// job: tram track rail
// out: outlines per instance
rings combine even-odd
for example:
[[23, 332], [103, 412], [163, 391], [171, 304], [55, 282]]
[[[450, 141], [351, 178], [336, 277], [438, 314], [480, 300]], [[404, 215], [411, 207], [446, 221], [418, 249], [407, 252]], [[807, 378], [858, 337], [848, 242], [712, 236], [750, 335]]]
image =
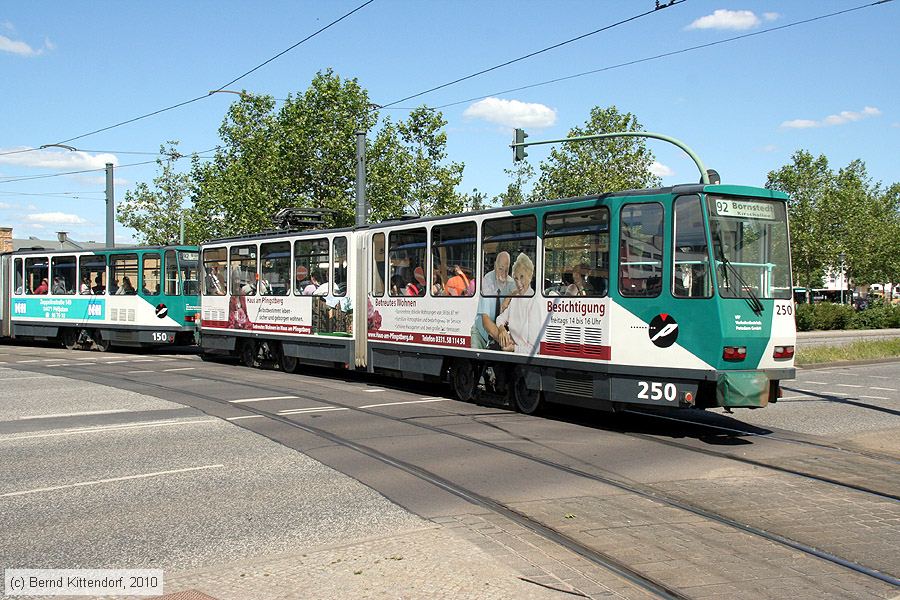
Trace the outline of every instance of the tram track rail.
[[[368, 415], [401, 423], [515, 456], [581, 478], [604, 484], [658, 503], [672, 507], [840, 566], [852, 571], [900, 588], [900, 578], [852, 561], [803, 543], [724, 516], [673, 497], [647, 486], [641, 485], [586, 471], [526, 452], [426, 423], [412, 421], [344, 403], [302, 393], [297, 393], [296, 389], [242, 380], [231, 380], [199, 374], [192, 374], [194, 378], [237, 385], [269, 394], [286, 394], [332, 407], [355, 411]], [[141, 386], [172, 392], [270, 419], [317, 436], [385, 463], [480, 506], [509, 518], [544, 538], [559, 544], [593, 562], [606, 568], [659, 597], [681, 598], [685, 597], [615, 560], [588, 547], [545, 524], [533, 520], [501, 502], [479, 494], [423, 468], [389, 456], [377, 450], [311, 425], [293, 420], [287, 415], [281, 415], [244, 404], [234, 404], [222, 399], [168, 385], [117, 375], [117, 379]], [[29, 368], [39, 368], [43, 365], [29, 364]], [[465, 413], [451, 413], [464, 417]], [[734, 458], [724, 453], [723, 458]]]

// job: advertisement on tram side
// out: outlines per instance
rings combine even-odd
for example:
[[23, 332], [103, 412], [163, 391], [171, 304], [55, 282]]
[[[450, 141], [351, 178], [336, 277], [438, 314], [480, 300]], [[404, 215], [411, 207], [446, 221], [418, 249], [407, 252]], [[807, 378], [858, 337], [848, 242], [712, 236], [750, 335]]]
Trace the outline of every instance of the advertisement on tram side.
[[307, 335], [326, 335], [344, 337], [352, 337], [352, 302], [350, 298], [327, 295], [293, 296], [235, 296], [203, 297], [202, 326], [207, 328]]

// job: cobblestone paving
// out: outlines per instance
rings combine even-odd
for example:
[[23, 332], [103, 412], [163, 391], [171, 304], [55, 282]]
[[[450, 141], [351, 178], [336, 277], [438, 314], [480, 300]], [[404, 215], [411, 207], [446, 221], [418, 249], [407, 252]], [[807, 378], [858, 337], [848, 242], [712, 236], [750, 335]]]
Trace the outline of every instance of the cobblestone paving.
[[868, 488], [879, 492], [900, 496], [900, 466], [895, 462], [854, 455], [842, 455], [838, 453], [830, 453], [826, 456], [789, 457], [775, 460], [770, 459], [766, 461], [776, 465], [801, 471]]
[[796, 600], [893, 598], [900, 592], [887, 584], [853, 572], [839, 566], [672, 507], [629, 495], [613, 495], [514, 504], [515, 509], [633, 568], [643, 574], [677, 589], [691, 598], [730, 599], [790, 598]]
[[863, 493], [785, 475], [770, 475], [766, 477], [736, 477], [712, 481], [696, 480], [661, 483], [654, 486], [692, 504], [756, 527], [798, 541], [896, 577], [900, 576], [900, 503]]
[[573, 598], [571, 588], [561, 581], [543, 578], [538, 574], [532, 579], [456, 535], [451, 528], [436, 527], [391, 537], [369, 540], [349, 545], [226, 565], [180, 574], [166, 574], [166, 594], [187, 590], [198, 590], [219, 600], [372, 599], [390, 598], [415, 599], [557, 600]]

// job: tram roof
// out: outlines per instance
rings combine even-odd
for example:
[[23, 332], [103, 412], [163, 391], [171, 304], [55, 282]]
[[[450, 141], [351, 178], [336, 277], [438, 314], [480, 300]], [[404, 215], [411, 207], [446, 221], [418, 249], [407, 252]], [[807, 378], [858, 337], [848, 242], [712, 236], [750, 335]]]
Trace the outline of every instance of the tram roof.
[[532, 209], [548, 206], [609, 198], [618, 198], [657, 195], [681, 195], [705, 193], [759, 197], [776, 200], [787, 200], [788, 196], [783, 192], [756, 187], [718, 184], [713, 185], [695, 184], [678, 184], [673, 186], [657, 188], [634, 189], [607, 193], [555, 199], [509, 206], [503, 206], [449, 215], [432, 216], [394, 219], [357, 227], [348, 227], [336, 229], [270, 230], [255, 233], [211, 239], [200, 244], [206, 246], [214, 244], [295, 236], [310, 237], [351, 232], [452, 219], [471, 217], [481, 215]]

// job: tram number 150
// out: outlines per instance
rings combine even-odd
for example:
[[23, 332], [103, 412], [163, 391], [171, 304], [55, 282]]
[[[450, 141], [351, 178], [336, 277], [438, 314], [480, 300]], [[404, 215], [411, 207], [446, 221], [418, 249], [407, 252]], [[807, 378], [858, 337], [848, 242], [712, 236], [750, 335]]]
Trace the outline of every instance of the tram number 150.
[[152, 338], [154, 342], [169, 342], [169, 334], [165, 332], [152, 332]]
[[639, 390], [637, 396], [638, 399], [658, 401], [664, 399], [669, 402], [675, 402], [677, 395], [677, 386], [673, 383], [638, 381], [637, 383]]

